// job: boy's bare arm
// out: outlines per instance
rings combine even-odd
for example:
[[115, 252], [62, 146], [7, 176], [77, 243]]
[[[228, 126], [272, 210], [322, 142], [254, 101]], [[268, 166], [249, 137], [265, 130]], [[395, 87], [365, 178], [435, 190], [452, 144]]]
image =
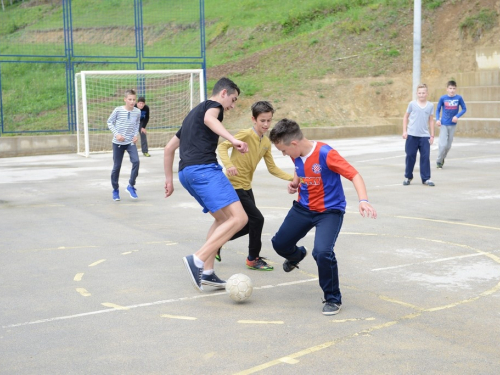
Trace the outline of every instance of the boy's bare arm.
[[430, 143], [432, 146], [434, 139], [434, 131], [435, 133], [434, 124], [435, 124], [433, 115], [430, 115], [429, 119], [429, 123], [430, 139]]
[[288, 184], [288, 190], [289, 194], [295, 194], [298, 190], [299, 185], [300, 183], [300, 179], [296, 173], [294, 171], [294, 176], [292, 181]]
[[403, 118], [403, 133], [402, 137], [405, 139], [407, 139], [407, 127], [410, 113], [406, 112]]
[[369, 203], [365, 184], [363, 179], [359, 173], [351, 180], [357, 193], [359, 201], [359, 210], [360, 214], [364, 217], [371, 217], [375, 219], [377, 216], [376, 210]]
[[205, 114], [204, 121], [205, 125], [209, 127], [213, 132], [226, 139], [232, 144], [235, 149], [242, 153], [246, 153], [248, 150], [248, 145], [244, 142], [237, 140], [223, 125], [218, 119], [217, 117], [220, 112], [220, 108], [210, 108]]
[[167, 144], [164, 149], [164, 162], [165, 184], [165, 198], [169, 197], [174, 191], [173, 180], [173, 164], [175, 152], [179, 147], [180, 143], [180, 140], [175, 134]]

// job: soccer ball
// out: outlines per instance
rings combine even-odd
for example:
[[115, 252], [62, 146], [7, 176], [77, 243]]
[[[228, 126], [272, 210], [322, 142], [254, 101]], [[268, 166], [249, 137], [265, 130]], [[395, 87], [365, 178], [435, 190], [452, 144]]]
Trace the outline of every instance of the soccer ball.
[[241, 274], [235, 274], [228, 279], [226, 283], [226, 291], [229, 295], [231, 299], [237, 302], [241, 302], [249, 298], [253, 291], [253, 284], [251, 280], [247, 275]]

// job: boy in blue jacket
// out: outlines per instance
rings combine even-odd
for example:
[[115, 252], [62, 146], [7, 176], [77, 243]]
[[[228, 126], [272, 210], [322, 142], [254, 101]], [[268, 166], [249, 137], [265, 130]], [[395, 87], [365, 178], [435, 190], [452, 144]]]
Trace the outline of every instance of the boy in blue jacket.
[[[462, 97], [456, 94], [456, 89], [457, 85], [455, 81], [449, 81], [447, 84], [447, 94], [441, 97], [436, 108], [436, 126], [440, 127], [439, 144], [439, 149], [437, 161], [437, 168], [442, 170], [445, 159], [451, 147], [456, 129], [457, 120], [466, 112], [466, 106]], [[442, 117], [440, 117], [441, 113], [442, 108]], [[459, 106], [461, 110], [459, 113]]]

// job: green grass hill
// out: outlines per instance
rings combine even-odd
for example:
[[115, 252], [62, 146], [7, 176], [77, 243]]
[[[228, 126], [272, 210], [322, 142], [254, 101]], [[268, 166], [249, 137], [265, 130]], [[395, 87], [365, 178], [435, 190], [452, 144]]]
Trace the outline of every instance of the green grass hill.
[[[250, 104], [257, 100], [270, 100], [277, 109], [275, 118], [287, 117], [296, 119], [302, 126], [335, 126], [349, 124], [367, 125], [385, 123], [387, 119], [401, 116], [412, 95], [413, 0], [241, 0], [235, 3], [224, 0], [205, 0], [208, 88], [221, 76], [231, 77], [241, 87], [242, 93], [236, 109], [226, 117], [225, 124], [232, 129], [249, 126]], [[476, 47], [481, 46], [498, 46], [500, 4], [499, 0], [422, 0], [422, 80], [439, 92], [444, 91], [445, 82], [458, 73], [476, 70]], [[31, 75], [29, 66], [8, 73], [17, 78], [11, 86], [27, 88], [23, 95], [16, 94], [15, 103], [27, 113], [17, 115], [16, 121], [31, 122], [36, 129], [39, 122], [55, 121], [65, 109], [64, 69], [58, 66], [47, 68], [47, 82], [37, 82]], [[21, 29], [37, 28], [47, 30], [38, 42], [50, 50], [53, 31], [60, 16], [54, 9], [55, 0], [27, 0], [9, 5], [0, 14], [0, 39], [7, 42]], [[130, 6], [131, 0], [87, 0], [84, 6], [99, 9], [100, 15], [116, 22], [119, 17], [118, 9]], [[159, 14], [153, 33], [180, 33], [168, 28], [168, 16]], [[129, 48], [122, 43], [124, 30], [114, 28], [107, 38], [116, 38], [116, 50]], [[158, 48], [166, 48], [172, 34], [158, 40]], [[14, 102], [4, 87], [4, 106]], [[73, 12], [82, 12], [79, 2], [74, 1]], [[186, 20], [186, 28], [188, 34], [191, 20]], [[174, 7], [181, 7], [181, 2], [174, 2]]]

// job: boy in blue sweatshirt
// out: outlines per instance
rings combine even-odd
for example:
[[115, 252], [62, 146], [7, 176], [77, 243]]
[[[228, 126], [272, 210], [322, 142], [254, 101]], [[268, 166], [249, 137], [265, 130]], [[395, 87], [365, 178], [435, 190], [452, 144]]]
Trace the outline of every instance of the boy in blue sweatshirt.
[[[447, 94], [441, 97], [436, 108], [436, 125], [440, 127], [439, 144], [439, 149], [437, 161], [437, 168], [442, 170], [445, 159], [451, 147], [456, 129], [457, 120], [466, 112], [466, 106], [462, 97], [456, 94], [456, 89], [457, 85], [455, 81], [449, 81], [447, 84]], [[440, 116], [442, 108], [442, 118]], [[461, 110], [459, 113], [459, 106]]]

